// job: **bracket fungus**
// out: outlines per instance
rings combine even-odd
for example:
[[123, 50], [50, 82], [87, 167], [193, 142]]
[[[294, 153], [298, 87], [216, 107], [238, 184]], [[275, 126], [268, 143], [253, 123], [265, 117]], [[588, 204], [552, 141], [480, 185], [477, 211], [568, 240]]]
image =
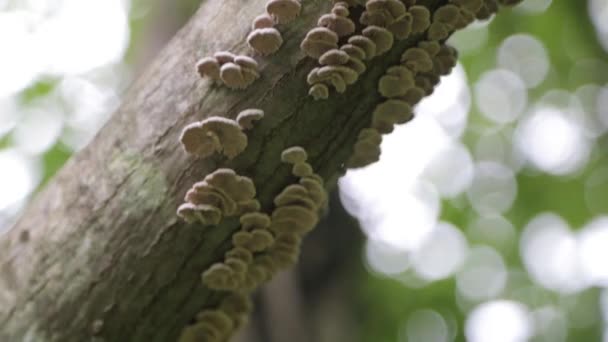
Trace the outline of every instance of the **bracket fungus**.
[[319, 18], [317, 25], [321, 27], [325, 27], [332, 31], [336, 33], [338, 37], [342, 37], [347, 36], [355, 32], [355, 24], [350, 18], [346, 16], [342, 16], [334, 13], [325, 14]]
[[375, 42], [369, 38], [365, 36], [361, 35], [355, 35], [348, 38], [348, 43], [363, 50], [365, 54], [365, 59], [370, 60], [377, 55], [377, 48]]
[[266, 5], [266, 11], [277, 23], [281, 24], [285, 24], [290, 22], [294, 20], [299, 16], [301, 9], [301, 3], [297, 0], [269, 0]]
[[380, 133], [385, 134], [392, 132], [395, 124], [402, 124], [410, 120], [413, 116], [411, 107], [409, 103], [405, 101], [397, 99], [390, 99], [377, 105], [372, 115], [372, 123], [371, 127], [375, 129]]
[[378, 161], [380, 157], [381, 150], [380, 149], [380, 145], [382, 141], [382, 136], [378, 131], [372, 128], [364, 128], [359, 134], [353, 149], [353, 153], [346, 163], [346, 167], [351, 168], [360, 168], [369, 165]]
[[186, 126], [181, 133], [180, 140], [186, 152], [202, 157], [206, 157], [211, 155], [215, 152], [219, 152], [231, 159], [238, 155], [246, 148], [248, 141], [247, 137], [243, 132], [241, 127], [236, 121], [226, 118], [217, 116], [213, 116], [198, 122], [192, 123]]
[[317, 27], [312, 29], [307, 33], [300, 46], [302, 50], [308, 56], [317, 59], [326, 52], [330, 50], [338, 48], [338, 42], [339, 38], [337, 34], [333, 31], [327, 28], [323, 27]]
[[428, 29], [431, 24], [431, 15], [428, 9], [423, 6], [417, 5], [409, 8], [408, 11], [412, 16], [413, 20], [412, 25], [412, 33], [415, 34], [422, 33]]
[[433, 66], [433, 62], [429, 53], [425, 50], [421, 48], [414, 47], [408, 49], [402, 54], [401, 58], [401, 62], [411, 70], [415, 72], [427, 72], [432, 70]]
[[196, 67], [197, 71], [201, 77], [208, 77], [216, 81], [220, 80], [220, 64], [216, 58], [212, 57], [204, 57], [197, 62]]
[[279, 50], [283, 43], [283, 40], [280, 32], [276, 28], [272, 27], [266, 27], [262, 28], [257, 28], [250, 32], [247, 38], [247, 42], [250, 47], [255, 51], [261, 55], [269, 55], [274, 53]]
[[215, 171], [207, 175], [202, 181], [195, 183], [187, 193], [185, 199], [185, 203], [180, 206], [177, 213], [188, 222], [194, 222], [199, 221], [204, 224], [210, 224], [217, 225], [223, 216], [233, 216], [244, 212], [242, 204], [248, 205], [255, 198], [256, 190], [254, 185], [250, 178], [238, 175], [231, 169], [222, 168]]
[[201, 77], [208, 77], [216, 81], [221, 81], [223, 84], [232, 89], [244, 89], [250, 85], [259, 78], [258, 65], [256, 61], [250, 57], [246, 56], [238, 56], [226, 51], [215, 52], [214, 57], [204, 57], [197, 62], [196, 67], [198, 72]]
[[362, 30], [362, 35], [373, 41], [376, 47], [376, 55], [381, 55], [387, 52], [392, 48], [394, 41], [394, 37], [392, 33], [386, 29], [382, 27], [376, 26], [369, 26]]
[[264, 116], [264, 111], [260, 109], [255, 109], [246, 109], [240, 112], [237, 116], [236, 121], [240, 127], [244, 130], [249, 130], [253, 128], [253, 122], [261, 120]]
[[265, 28], [269, 28], [274, 27], [275, 23], [273, 18], [269, 15], [269, 14], [266, 13], [259, 15], [255, 18], [254, 19], [252, 23], [252, 30]]

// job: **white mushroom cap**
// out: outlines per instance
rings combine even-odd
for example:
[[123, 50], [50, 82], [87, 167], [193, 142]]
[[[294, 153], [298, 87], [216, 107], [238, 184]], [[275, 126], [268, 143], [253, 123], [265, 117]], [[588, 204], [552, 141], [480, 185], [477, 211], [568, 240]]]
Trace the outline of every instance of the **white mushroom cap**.
[[297, 18], [300, 13], [301, 9], [301, 5], [299, 1], [295, 0], [269, 0], [266, 5], [266, 12], [275, 19], [277, 23], [283, 24], [288, 23], [292, 21]]
[[369, 60], [376, 56], [377, 52], [376, 44], [369, 38], [365, 36], [361, 35], [356, 35], [348, 38], [348, 43], [349, 43], [362, 49], [365, 53], [365, 60]]
[[394, 42], [394, 38], [392, 33], [386, 29], [378, 26], [368, 26], [362, 31], [363, 35], [369, 38], [375, 43], [376, 47], [376, 55], [381, 55], [389, 51], [392, 47]]
[[308, 157], [307, 153], [305, 149], [299, 146], [294, 146], [286, 149], [282, 151], [281, 156], [281, 161], [285, 163], [292, 164], [307, 162], [306, 161]]
[[220, 65], [216, 58], [212, 57], [204, 57], [197, 62], [196, 67], [198, 72], [201, 77], [209, 77], [215, 80], [220, 80]]
[[316, 100], [327, 99], [329, 96], [329, 91], [328, 86], [322, 83], [318, 83], [313, 85], [312, 85], [310, 89], [309, 90], [309, 95], [313, 97], [315, 101]]
[[226, 51], [219, 51], [215, 53], [214, 52], [214, 57], [218, 62], [221, 65], [225, 63], [232, 62], [233, 62], [236, 57], [236, 55], [230, 52]]
[[412, 33], [416, 34], [417, 33], [421, 33], [427, 30], [431, 23], [430, 17], [431, 15], [428, 9], [424, 6], [415, 5], [409, 8], [409, 12], [413, 18], [412, 29]]
[[265, 13], [258, 16], [253, 20], [252, 25], [252, 30], [264, 28], [269, 28], [274, 27], [275, 23], [273, 18], [269, 15], [269, 14]]
[[328, 13], [320, 17], [317, 24], [320, 26], [325, 27], [333, 31], [340, 37], [346, 36], [351, 34], [355, 32], [355, 25], [353, 21], [349, 18], [344, 16], [337, 15], [333, 13]]
[[319, 63], [322, 65], [341, 65], [346, 64], [349, 60], [349, 55], [345, 52], [341, 50], [337, 49], [333, 49], [324, 53], [319, 59]]
[[246, 109], [240, 112], [237, 117], [236, 120], [239, 125], [243, 129], [249, 130], [253, 128], [253, 122], [260, 120], [264, 117], [264, 111], [260, 109], [255, 109]]
[[300, 46], [307, 56], [317, 59], [326, 52], [333, 49], [337, 48], [338, 38], [337, 34], [329, 29], [324, 27], [316, 27], [309, 31]]
[[277, 29], [273, 27], [263, 28], [253, 30], [248, 36], [247, 41], [248, 45], [258, 53], [262, 55], [267, 55], [275, 53], [280, 48], [283, 43], [282, 37], [280, 33]]

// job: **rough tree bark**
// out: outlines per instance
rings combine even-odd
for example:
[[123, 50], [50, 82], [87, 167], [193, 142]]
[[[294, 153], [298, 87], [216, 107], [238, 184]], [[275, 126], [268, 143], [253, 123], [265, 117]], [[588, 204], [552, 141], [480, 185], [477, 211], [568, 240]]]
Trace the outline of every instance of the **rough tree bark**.
[[[320, 14], [328, 11], [332, 2], [324, 0], [304, 0], [302, 16], [293, 24], [281, 28], [285, 42], [279, 53], [269, 58], [260, 58], [262, 78], [245, 91], [233, 91], [200, 80], [193, 67], [197, 59], [218, 50], [246, 53], [245, 39], [252, 19], [263, 11], [265, 0], [206, 0], [190, 22], [182, 29], [126, 95], [122, 105], [89, 146], [75, 156], [34, 200], [14, 227], [0, 238], [0, 341], [172, 341], [201, 308], [217, 303], [217, 295], [201, 286], [200, 273], [227, 251], [229, 237], [238, 227], [235, 219], [224, 220], [219, 226], [204, 228], [179, 221], [174, 213], [188, 188], [220, 165], [225, 165], [253, 178], [264, 210], [270, 209], [273, 197], [285, 186], [294, 181], [287, 166], [280, 164], [280, 153], [286, 147], [300, 145], [306, 148], [315, 169], [331, 185], [351, 151], [359, 130], [369, 125], [371, 112], [380, 98], [376, 91], [377, 82], [387, 66], [397, 63], [402, 52], [417, 42], [418, 36], [400, 42], [386, 55], [375, 58], [365, 74], [342, 95], [333, 94], [329, 100], [316, 102], [307, 96], [306, 74], [315, 64], [299, 51], [299, 45], [307, 30], [314, 26]], [[194, 159], [183, 152], [177, 139], [183, 126], [211, 115], [235, 116], [241, 109], [256, 107], [265, 110], [266, 116], [249, 135], [250, 141], [247, 151], [229, 163], [210, 159]], [[433, 7], [446, 0], [428, 0], [418, 2]]]

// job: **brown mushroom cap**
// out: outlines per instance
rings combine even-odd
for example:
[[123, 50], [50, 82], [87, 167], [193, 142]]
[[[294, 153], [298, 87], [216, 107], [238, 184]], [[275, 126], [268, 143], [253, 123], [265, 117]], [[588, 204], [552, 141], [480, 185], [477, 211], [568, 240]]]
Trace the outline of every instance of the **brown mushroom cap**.
[[401, 62], [403, 63], [414, 72], [430, 72], [433, 68], [433, 62], [429, 53], [425, 50], [421, 48], [410, 48], [403, 53], [401, 57]]
[[291, 232], [300, 234], [308, 232], [314, 228], [318, 221], [318, 217], [316, 213], [308, 208], [298, 205], [290, 205], [278, 207], [272, 212], [272, 222], [271, 229], [275, 229], [276, 232]]
[[318, 26], [325, 27], [331, 30], [336, 33], [339, 37], [343, 37], [351, 34], [355, 32], [355, 25], [353, 21], [349, 18], [345, 16], [341, 16], [333, 13], [328, 13], [320, 17], [318, 21]]
[[184, 203], [177, 209], [177, 215], [189, 223], [199, 222], [205, 225], [216, 225], [220, 222], [222, 215], [220, 209], [209, 205], [198, 205], [190, 203]]
[[308, 208], [312, 210], [316, 210], [318, 206], [312, 199], [308, 190], [303, 186], [299, 184], [291, 184], [284, 188], [279, 195], [274, 198], [274, 203], [276, 207], [291, 205], [300, 205]]
[[379, 160], [381, 152], [380, 145], [382, 141], [382, 136], [376, 129], [370, 128], [366, 128], [361, 130], [358, 136], [357, 141], [354, 146], [353, 154], [346, 163], [347, 168], [358, 168], [366, 166]]
[[313, 85], [312, 85], [309, 90], [309, 95], [313, 97], [315, 101], [316, 100], [327, 99], [329, 96], [329, 90], [326, 84], [318, 83]]
[[269, 28], [274, 27], [275, 23], [273, 18], [269, 15], [269, 14], [265, 13], [258, 16], [253, 20], [252, 25], [252, 30], [264, 28]]
[[256, 229], [264, 229], [269, 227], [271, 222], [270, 218], [267, 214], [258, 212], [249, 213], [245, 214], [240, 217], [240, 221], [242, 229], [246, 231], [250, 231]]
[[349, 7], [348, 3], [344, 2], [339, 2], [335, 3], [331, 11], [333, 14], [344, 17], [348, 17], [350, 14], [350, 12], [348, 8]]
[[372, 40], [376, 46], [376, 55], [381, 55], [389, 51], [392, 47], [394, 42], [394, 38], [392, 33], [386, 29], [378, 26], [367, 26], [362, 32], [362, 34]]
[[209, 324], [217, 329], [223, 335], [227, 335], [233, 330], [234, 326], [232, 319], [224, 312], [220, 310], [205, 310], [196, 315], [196, 320], [200, 322], [204, 322]]
[[433, 22], [429, 28], [427, 34], [427, 38], [432, 41], [437, 41], [446, 39], [450, 34], [450, 27], [447, 25], [443, 23], [439, 22]]
[[345, 66], [346, 67], [350, 68], [358, 74], [362, 74], [366, 71], [366, 67], [364, 63], [359, 59], [357, 58], [351, 57], [349, 61]]
[[253, 109], [246, 109], [240, 112], [237, 116], [236, 120], [239, 125], [242, 129], [252, 129], [255, 121], [261, 120], [264, 116], [264, 111], [260, 109], [256, 109], [252, 108]]
[[252, 180], [248, 177], [238, 175], [234, 170], [226, 168], [220, 168], [209, 174], [205, 178], [203, 182], [212, 186], [220, 190], [228, 196], [238, 203], [244, 201], [254, 198], [256, 194], [256, 190]]
[[214, 80], [220, 80], [220, 64], [215, 57], [204, 57], [197, 62], [196, 67], [197, 71], [201, 77], [208, 77]]
[[226, 86], [232, 89], [243, 89], [250, 85], [251, 81], [246, 79], [244, 75], [242, 67], [232, 62], [227, 62], [221, 66], [220, 71], [220, 77]]
[[360, 60], [364, 60], [366, 58], [366, 54], [364, 50], [361, 48], [352, 44], [348, 43], [341, 46], [340, 49], [341, 50], [345, 52], [351, 57], [356, 58]]
[[[198, 182], [194, 184], [192, 188], [187, 193], [185, 197], [185, 201], [196, 205], [211, 205], [220, 209], [222, 213], [229, 215], [237, 211], [237, 203], [232, 199], [219, 192], [213, 187], [208, 185], [206, 182]], [[201, 187], [201, 183], [205, 184]]]
[[400, 40], [407, 39], [412, 32], [413, 17], [410, 13], [406, 13], [401, 17], [397, 20], [387, 26], [387, 29], [394, 35], [395, 39]]
[[221, 143], [218, 136], [214, 133], [203, 127], [203, 122], [196, 122], [188, 125], [183, 129], [180, 138], [182, 145], [186, 152], [203, 157], [207, 157], [217, 151], [221, 150]]
[[390, 98], [402, 96], [406, 94], [407, 90], [415, 85], [413, 78], [409, 79], [405, 79], [398, 76], [386, 74], [380, 78], [378, 85], [378, 91], [383, 97]]
[[275, 53], [280, 48], [283, 43], [282, 37], [280, 33], [276, 28], [272, 27], [262, 28], [253, 30], [247, 37], [247, 42], [250, 47], [258, 53], [262, 55], [267, 55]]
[[372, 115], [372, 123], [371, 127], [384, 134], [392, 132], [394, 124], [404, 123], [410, 120], [413, 117], [411, 105], [405, 101], [396, 99], [390, 99], [377, 105]]
[[325, 203], [327, 199], [327, 194], [323, 186], [322, 181], [318, 175], [314, 175], [310, 177], [302, 177], [299, 182], [303, 186], [307, 189], [311, 197], [316, 204], [317, 202], [317, 207], [321, 207]]
[[369, 38], [365, 36], [361, 35], [356, 35], [348, 38], [348, 43], [360, 48], [365, 51], [365, 60], [369, 60], [376, 56], [377, 52], [376, 44]]
[[230, 52], [226, 51], [219, 51], [214, 53], [214, 57], [218, 62], [221, 66], [222, 65], [229, 62], [233, 62], [236, 57], [236, 55]]
[[460, 7], [470, 12], [474, 13], [478, 12], [483, 5], [483, 0], [451, 0], [449, 1]]
[[214, 116], [206, 119], [200, 122], [191, 124], [185, 127], [181, 134], [180, 141], [187, 152], [203, 157], [207, 157], [216, 151], [221, 152], [229, 158], [233, 158], [244, 150], [247, 145], [247, 137], [242, 131], [239, 125], [234, 121], [226, 118]]
[[239, 259], [248, 264], [252, 262], [253, 260], [253, 256], [252, 252], [245, 248], [239, 247], [235, 247], [225, 253], [225, 258], [234, 258]]
[[286, 149], [282, 151], [281, 156], [281, 161], [285, 163], [292, 164], [307, 162], [306, 161], [308, 157], [307, 153], [305, 149], [299, 146], [294, 146]]
[[418, 87], [413, 87], [409, 89], [408, 89], [407, 93], [402, 97], [400, 98], [407, 102], [412, 106], [413, 106], [419, 102], [424, 98], [425, 94], [424, 90]]
[[316, 27], [309, 31], [300, 46], [307, 56], [317, 59], [326, 52], [333, 49], [337, 48], [338, 39], [339, 39], [336, 33], [329, 29], [324, 27]]
[[349, 60], [349, 55], [345, 52], [341, 50], [337, 49], [333, 49], [324, 53], [319, 59], [319, 63], [322, 65], [341, 65], [346, 64]]
[[299, 1], [295, 0], [269, 0], [266, 5], [266, 12], [275, 19], [277, 23], [283, 24], [288, 23], [292, 21], [297, 18], [300, 13], [301, 9], [301, 5]]
[[303, 177], [310, 176], [314, 173], [313, 169], [311, 165], [305, 162], [303, 163], [297, 163], [293, 165], [292, 170], [292, 174], [297, 177]]
[[408, 11], [413, 17], [412, 28], [412, 33], [416, 34], [417, 33], [421, 33], [427, 30], [431, 23], [430, 17], [431, 15], [428, 9], [424, 6], [415, 5], [409, 8]]
[[418, 47], [423, 49], [432, 57], [433, 57], [437, 55], [441, 49], [441, 45], [439, 42], [435, 41], [421, 41], [418, 45]]

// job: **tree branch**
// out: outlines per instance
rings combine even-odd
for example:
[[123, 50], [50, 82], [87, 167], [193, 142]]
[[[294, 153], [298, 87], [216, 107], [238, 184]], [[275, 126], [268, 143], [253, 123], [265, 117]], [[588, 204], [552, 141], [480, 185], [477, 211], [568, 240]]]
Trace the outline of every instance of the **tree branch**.
[[[229, 237], [239, 227], [236, 219], [227, 219], [217, 226], [204, 228], [179, 221], [174, 212], [190, 186], [220, 165], [230, 167], [254, 180], [263, 209], [268, 212], [277, 193], [294, 180], [288, 167], [280, 162], [280, 152], [288, 146], [299, 145], [307, 149], [311, 164], [324, 179], [335, 179], [352, 150], [358, 132], [370, 123], [370, 114], [380, 98], [376, 90], [378, 80], [388, 66], [397, 63], [402, 52], [421, 38], [417, 36], [400, 42], [387, 54], [374, 59], [357, 83], [342, 94], [332, 94], [328, 101], [313, 101], [307, 94], [306, 76], [315, 63], [300, 52], [299, 45], [307, 30], [315, 26], [318, 17], [329, 10], [331, 2], [321, 0], [304, 1], [302, 16], [294, 23], [281, 28], [285, 44], [277, 54], [267, 58], [258, 58], [262, 76], [253, 86], [243, 91], [234, 91], [200, 80], [193, 68], [197, 59], [223, 49], [245, 54], [248, 50], [245, 40], [252, 19], [263, 11], [265, 0], [206, 0], [193, 18], [177, 35], [126, 95], [122, 105], [89, 146], [75, 156], [37, 197], [14, 227], [0, 239], [0, 341], [172, 341], [198, 311], [217, 302], [219, 295], [201, 286], [200, 274], [229, 248]], [[183, 152], [178, 140], [182, 126], [212, 115], [235, 117], [240, 110], [251, 107], [262, 108], [267, 116], [250, 132], [247, 151], [229, 163], [211, 159], [193, 159]], [[440, 0], [428, 0], [421, 3], [436, 6]]]

